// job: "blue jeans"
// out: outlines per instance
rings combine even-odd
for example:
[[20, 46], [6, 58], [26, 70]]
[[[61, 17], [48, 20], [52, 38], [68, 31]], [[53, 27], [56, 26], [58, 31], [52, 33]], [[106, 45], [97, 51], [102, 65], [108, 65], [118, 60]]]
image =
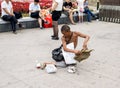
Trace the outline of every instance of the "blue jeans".
[[84, 8], [84, 13], [88, 14], [87, 15], [87, 18], [88, 22], [91, 22], [91, 16], [94, 17], [96, 16], [88, 9], [90, 8]]

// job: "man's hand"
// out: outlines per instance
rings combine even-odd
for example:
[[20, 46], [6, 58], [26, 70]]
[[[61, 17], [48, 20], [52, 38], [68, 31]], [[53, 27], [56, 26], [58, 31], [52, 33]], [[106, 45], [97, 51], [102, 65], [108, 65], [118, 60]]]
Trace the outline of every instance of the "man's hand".
[[79, 50], [74, 50], [74, 53], [77, 55], [81, 54], [81, 51]]
[[12, 16], [14, 16], [14, 14], [12, 13], [9, 14]]

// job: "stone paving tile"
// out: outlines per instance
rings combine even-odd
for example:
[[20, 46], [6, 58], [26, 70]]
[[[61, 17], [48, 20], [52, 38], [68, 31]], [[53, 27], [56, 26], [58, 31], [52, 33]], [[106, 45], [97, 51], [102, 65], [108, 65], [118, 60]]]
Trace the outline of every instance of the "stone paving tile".
[[[91, 36], [88, 46], [90, 49], [94, 49], [89, 59], [80, 63], [78, 63], [77, 67], [78, 71], [74, 74], [70, 74], [67, 72], [67, 68], [58, 68], [58, 69], [57, 73], [53, 74], [47, 74], [45, 70], [40, 70], [35, 68], [36, 63], [36, 59], [39, 62], [49, 61], [53, 61], [51, 58], [51, 50], [61, 45], [61, 40], [57, 41], [51, 40], [52, 28], [48, 28], [44, 30], [41, 30], [38, 28], [26, 30], [19, 30], [17, 35], [12, 34], [12, 32], [10, 32], [0, 33], [0, 88], [119, 88], [120, 86], [120, 55], [120, 33], [120, 25], [118, 24], [102, 22], [96, 21], [94, 21], [91, 23], [84, 22], [83, 24], [69, 25], [73, 31], [79, 31], [83, 33], [87, 34]], [[82, 45], [83, 39], [79, 39], [78, 45], [77, 49], [81, 49]], [[59, 25], [59, 29], [61, 26], [63, 25]], [[61, 37], [61, 33], [59, 36]]]

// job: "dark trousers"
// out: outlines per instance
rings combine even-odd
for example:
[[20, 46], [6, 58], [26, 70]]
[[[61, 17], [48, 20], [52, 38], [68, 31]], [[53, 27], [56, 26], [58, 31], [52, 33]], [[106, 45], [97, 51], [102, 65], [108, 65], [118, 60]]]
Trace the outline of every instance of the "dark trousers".
[[18, 21], [17, 19], [21, 18], [22, 17], [21, 13], [18, 13], [14, 12], [14, 15], [16, 16], [6, 15], [5, 15], [1, 18], [5, 21], [10, 21], [12, 28], [12, 29], [15, 33], [16, 29], [16, 25]]
[[40, 18], [39, 13], [39, 11], [35, 11], [37, 12], [33, 12], [29, 15], [33, 18], [38, 18], [36, 19]]

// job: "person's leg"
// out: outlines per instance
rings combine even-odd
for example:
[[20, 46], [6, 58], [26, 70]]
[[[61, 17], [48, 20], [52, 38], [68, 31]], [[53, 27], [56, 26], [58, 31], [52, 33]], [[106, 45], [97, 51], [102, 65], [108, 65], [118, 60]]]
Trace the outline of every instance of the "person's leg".
[[40, 29], [43, 29], [42, 24], [42, 20], [40, 16], [39, 15], [39, 11], [31, 13], [30, 17], [38, 19], [38, 21]]
[[16, 33], [16, 25], [18, 21], [17, 20], [15, 17], [16, 16], [12, 16], [10, 20], [12, 25], [13, 25], [13, 33], [17, 34]]
[[88, 8], [88, 12], [92, 17], [96, 17], [95, 16]]
[[73, 20], [73, 12], [71, 12], [73, 11], [69, 12], [69, 17], [72, 24], [76, 24], [75, 23]]
[[1, 18], [5, 21], [10, 21], [13, 33], [14, 32], [16, 31], [16, 24], [15, 26], [16, 22], [16, 19], [15, 21], [14, 16], [6, 15], [5, 15]]
[[88, 22], [91, 22], [91, 16], [89, 12], [87, 12], [87, 16]]
[[82, 23], [83, 21], [83, 16], [80, 15], [79, 18], [79, 22]]
[[85, 8], [84, 11], [85, 14], [87, 14], [87, 21], [90, 22], [91, 22], [91, 15], [88, 10], [88, 9]]
[[82, 23], [83, 21], [83, 12], [80, 12], [79, 10], [78, 15], [79, 19], [79, 23]]
[[58, 25], [58, 19], [59, 19], [61, 15], [61, 11], [53, 11], [52, 14], [53, 26], [53, 35], [51, 36], [53, 40], [59, 40], [58, 33], [59, 32]]
[[58, 31], [59, 33], [58, 26], [58, 21], [53, 21], [53, 33], [54, 37], [51, 39], [55, 39], [58, 40], [59, 39], [58, 36]]
[[[20, 12], [14, 12], [15, 18], [18, 19], [22, 18], [22, 13]], [[18, 23], [19, 28], [24, 28], [25, 26], [18, 22], [17, 25]]]
[[39, 12], [39, 16], [44, 22], [48, 22], [45, 20], [45, 16], [40, 13], [42, 12]]
[[88, 10], [84, 9], [86, 10], [83, 12], [87, 14], [87, 18], [88, 22], [91, 22], [91, 15]]
[[38, 18], [38, 21], [40, 29], [43, 29], [42, 24], [42, 19], [40, 18]]

